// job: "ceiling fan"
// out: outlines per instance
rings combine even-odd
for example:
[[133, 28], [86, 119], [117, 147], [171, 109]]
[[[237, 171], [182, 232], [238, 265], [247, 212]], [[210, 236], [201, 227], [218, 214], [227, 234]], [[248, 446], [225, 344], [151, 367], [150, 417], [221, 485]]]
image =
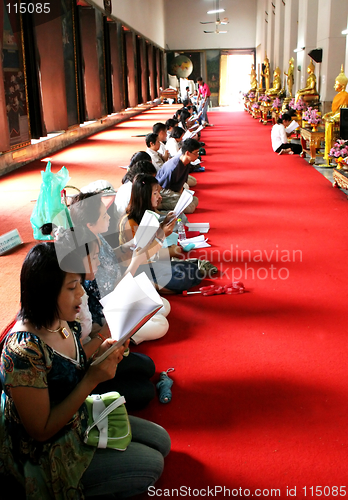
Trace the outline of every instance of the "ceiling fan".
[[226, 17], [220, 20], [217, 15], [217, 17], [216, 21], [200, 22], [202, 24], [209, 24], [224, 25], [228, 24], [228, 18]]
[[219, 30], [219, 26], [223, 25], [228, 24], [228, 19], [229, 18], [225, 17], [222, 19], [220, 19], [219, 14], [220, 12], [224, 12], [225, 10], [224, 9], [220, 9], [219, 4], [219, 0], [214, 0], [214, 7], [216, 7], [212, 10], [207, 12], [209, 14], [216, 14], [216, 20], [214, 21], [200, 22], [202, 24], [215, 24], [217, 28], [213, 31], [205, 31], [204, 29], [204, 33], [217, 33], [215, 34], [223, 33], [227, 33], [227, 31], [221, 31]]
[[228, 32], [226, 31], [220, 31], [217, 29], [214, 31], [208, 31], [204, 30], [204, 33], [208, 33], [223, 34]]

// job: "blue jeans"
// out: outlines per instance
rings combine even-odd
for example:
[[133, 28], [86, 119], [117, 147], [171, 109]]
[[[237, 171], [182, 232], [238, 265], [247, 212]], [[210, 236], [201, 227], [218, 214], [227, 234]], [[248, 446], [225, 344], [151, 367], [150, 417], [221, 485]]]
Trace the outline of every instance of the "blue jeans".
[[85, 498], [96, 497], [101, 498], [108, 495], [114, 495], [118, 498], [127, 498], [147, 491], [148, 487], [154, 485], [163, 472], [164, 458], [170, 451], [171, 443], [168, 433], [159, 425], [137, 417], [129, 416], [132, 432], [132, 441], [124, 452], [111, 449], [97, 449], [90, 465], [82, 477], [81, 481], [84, 487]]
[[[204, 105], [203, 112], [198, 121], [201, 125], [202, 121], [204, 121], [208, 123], [209, 123], [207, 113], [210, 100], [210, 97], [208, 97]], [[198, 114], [202, 108], [202, 107], [201, 103], [198, 110]]]
[[203, 278], [202, 272], [198, 269], [198, 265], [194, 262], [182, 260], [183, 261], [178, 261], [164, 262], [158, 261], [152, 264], [145, 266], [140, 266], [136, 274], [140, 274], [140, 272], [145, 272], [150, 280], [162, 287], [163, 287], [176, 293], [181, 293], [197, 285], [199, 285]]

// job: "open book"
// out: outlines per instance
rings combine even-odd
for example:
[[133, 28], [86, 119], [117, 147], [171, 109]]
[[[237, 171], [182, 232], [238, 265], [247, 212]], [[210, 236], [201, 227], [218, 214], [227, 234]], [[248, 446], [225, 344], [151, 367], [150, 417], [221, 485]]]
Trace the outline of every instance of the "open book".
[[134, 238], [134, 249], [139, 248], [144, 248], [150, 243], [154, 240], [157, 231], [159, 227], [159, 219], [160, 215], [150, 210], [146, 210], [141, 220], [135, 235]]
[[287, 128], [286, 126], [286, 130], [285, 128], [287, 134], [288, 134], [292, 133], [295, 129], [299, 128], [299, 124], [294, 120], [293, 119]]
[[144, 272], [134, 278], [129, 272], [123, 278], [112, 292], [101, 299], [101, 303], [103, 307], [103, 312], [111, 333], [111, 338], [117, 341], [105, 352], [93, 361], [92, 365], [98, 364], [103, 360], [114, 350], [122, 345], [144, 325], [163, 305], [161, 298]]
[[184, 247], [192, 243], [196, 249], [201, 248], [205, 248], [210, 247], [212, 246], [208, 243], [206, 242], [209, 240], [202, 235], [198, 236], [184, 239], [185, 240], [179, 240], [180, 246]]
[[192, 131], [188, 130], [185, 133], [182, 139], [182, 141], [186, 140], [187, 139], [192, 138], [203, 129], [203, 126], [201, 124], [199, 127]]
[[185, 209], [188, 205], [192, 202], [193, 198], [192, 192], [186, 189], [184, 189], [181, 194], [180, 198], [179, 198], [174, 210], [175, 215], [174, 218], [177, 218]]

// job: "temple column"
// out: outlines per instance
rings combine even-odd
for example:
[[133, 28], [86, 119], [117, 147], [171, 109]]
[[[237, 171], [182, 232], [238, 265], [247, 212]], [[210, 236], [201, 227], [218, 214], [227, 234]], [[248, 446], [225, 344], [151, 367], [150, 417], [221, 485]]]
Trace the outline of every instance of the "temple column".
[[276, 66], [274, 58], [275, 48], [275, 9], [272, 4], [274, 4], [274, 0], [267, 0], [266, 5], [266, 11], [268, 15], [265, 14], [268, 22], [267, 27], [267, 46], [266, 50], [267, 56], [270, 62], [270, 83], [271, 85], [273, 72]]
[[[298, 29], [297, 48], [305, 48], [295, 54], [295, 68], [301, 67], [301, 71], [295, 71], [295, 92], [301, 88], [305, 87], [307, 78], [307, 68], [310, 61], [308, 54], [308, 52], [316, 48], [317, 48], [317, 36], [318, 14], [318, 0], [302, 0], [299, 2], [298, 23]], [[318, 68], [316, 64], [315, 72], [318, 79]]]
[[258, 0], [257, 5], [257, 15], [256, 38], [256, 68], [258, 83], [261, 84], [261, 76], [262, 63], [264, 59], [267, 45], [267, 39], [268, 15], [266, 14], [267, 10], [267, 0]]
[[[318, 16], [317, 47], [323, 48], [323, 57], [321, 67], [320, 98], [323, 104], [322, 111], [325, 113], [331, 110], [331, 106], [333, 98], [336, 94], [334, 89], [335, 77], [340, 73], [341, 65], [345, 62], [346, 56], [346, 42], [345, 38], [341, 33], [347, 26], [348, 2], [338, 2], [335, 0], [318, 0]], [[344, 69], [347, 70], [347, 65]]]
[[[346, 40], [346, 44], [345, 61], [345, 67], [344, 65], [345, 70], [348, 70], [348, 35], [345, 35]], [[347, 25], [346, 25], [348, 29], [348, 17], [347, 19]]]
[[288, 68], [288, 64], [289, 60], [293, 57], [295, 62], [294, 65], [294, 79], [293, 94], [296, 89], [296, 77], [297, 73], [296, 56], [293, 50], [297, 47], [298, 31], [298, 20], [299, 0], [287, 0], [285, 5], [284, 20], [284, 30], [283, 34], [284, 40], [284, 48], [283, 63], [284, 67], [282, 69], [284, 77], [284, 71], [287, 72]]
[[282, 82], [282, 89], [284, 86], [284, 73], [283, 73], [288, 61], [283, 59], [284, 55], [284, 31], [285, 9], [285, 2], [279, 1], [277, 2], [273, 2], [276, 7], [272, 9], [275, 13], [274, 34], [274, 48], [273, 71], [278, 65], [281, 70], [281, 75], [280, 75]]

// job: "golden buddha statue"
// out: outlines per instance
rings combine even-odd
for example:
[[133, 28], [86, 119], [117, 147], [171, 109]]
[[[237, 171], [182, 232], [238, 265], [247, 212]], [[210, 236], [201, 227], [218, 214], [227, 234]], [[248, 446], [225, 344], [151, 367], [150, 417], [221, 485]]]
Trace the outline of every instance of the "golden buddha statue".
[[281, 76], [280, 78], [281, 71], [279, 67], [277, 67], [274, 71], [273, 78], [272, 87], [267, 90], [266, 90], [265, 94], [271, 96], [279, 96], [279, 94], [281, 90]]
[[258, 84], [257, 81], [257, 77], [254, 64], [251, 65], [250, 82], [250, 91], [256, 91], [257, 89]]
[[288, 88], [289, 96], [291, 99], [293, 97], [292, 90], [294, 82], [294, 59], [292, 56], [289, 61], [289, 66], [287, 74], [285, 71], [284, 73], [287, 77], [287, 84]]
[[306, 87], [297, 91], [295, 99], [295, 103], [297, 103], [300, 97], [302, 97], [306, 95], [318, 95], [316, 88], [316, 77], [314, 73], [314, 71], [315, 67], [311, 59], [307, 69], [308, 76], [306, 84]]
[[267, 55], [265, 55], [265, 58], [263, 64], [263, 69], [261, 73], [261, 75], [265, 80], [265, 89], [268, 90], [269, 90], [270, 86], [270, 71], [269, 60], [267, 57]]
[[331, 112], [326, 113], [323, 117], [323, 119], [325, 122], [325, 152], [324, 157], [328, 164], [330, 160], [329, 155], [330, 150], [332, 146], [333, 132], [333, 126], [340, 122], [340, 109], [343, 107], [348, 107], [348, 94], [345, 90], [348, 82], [348, 77], [344, 74], [343, 65], [342, 63], [340, 74], [336, 77], [335, 82], [334, 88], [337, 93], [333, 100], [332, 105]]

